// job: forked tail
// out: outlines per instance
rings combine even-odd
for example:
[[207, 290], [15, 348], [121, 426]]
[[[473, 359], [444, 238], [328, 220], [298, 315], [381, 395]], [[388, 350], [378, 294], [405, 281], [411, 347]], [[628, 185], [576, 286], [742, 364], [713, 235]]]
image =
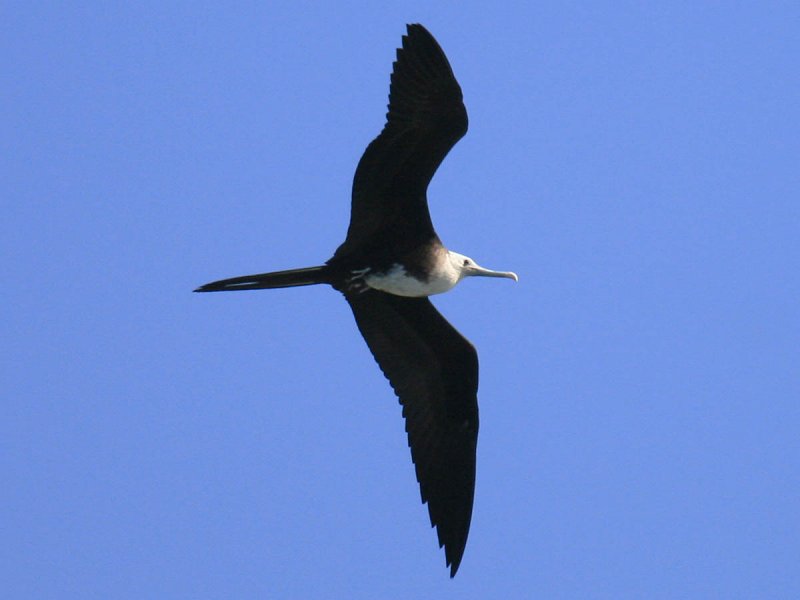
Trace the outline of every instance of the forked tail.
[[206, 284], [194, 290], [196, 292], [207, 292], [264, 289], [271, 289], [328, 283], [327, 272], [327, 267], [323, 266], [311, 267], [236, 277], [217, 281]]

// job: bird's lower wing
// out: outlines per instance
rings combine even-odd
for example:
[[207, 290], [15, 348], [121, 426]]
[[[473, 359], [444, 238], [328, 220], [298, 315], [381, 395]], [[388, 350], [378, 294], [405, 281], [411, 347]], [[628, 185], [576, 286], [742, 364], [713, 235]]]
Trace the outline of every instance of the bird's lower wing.
[[397, 394], [403, 407], [410, 447], [423, 502], [427, 502], [432, 525], [436, 526], [440, 547], [444, 545], [447, 563], [453, 577], [461, 561], [469, 530], [474, 494], [478, 421], [477, 393], [478, 381], [478, 359], [474, 347], [444, 319], [427, 298], [406, 298], [375, 291], [367, 292], [347, 297], [360, 331], [379, 365]]

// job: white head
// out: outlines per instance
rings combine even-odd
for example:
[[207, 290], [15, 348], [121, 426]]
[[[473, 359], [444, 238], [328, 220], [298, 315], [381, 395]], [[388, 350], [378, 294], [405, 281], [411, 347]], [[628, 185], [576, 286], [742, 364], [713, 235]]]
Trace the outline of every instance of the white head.
[[475, 261], [468, 257], [452, 251], [448, 251], [448, 257], [453, 268], [458, 275], [458, 282], [465, 277], [474, 276], [497, 277], [509, 278], [518, 281], [518, 276], [512, 272], [495, 271], [481, 267]]

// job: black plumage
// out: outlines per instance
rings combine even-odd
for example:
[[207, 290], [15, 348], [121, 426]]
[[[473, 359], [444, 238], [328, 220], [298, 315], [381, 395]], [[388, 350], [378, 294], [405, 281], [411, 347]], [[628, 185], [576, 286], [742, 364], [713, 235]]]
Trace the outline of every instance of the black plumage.
[[413, 297], [373, 289], [369, 277], [386, 275], [399, 265], [407, 276], [425, 284], [431, 281], [437, 268], [449, 268], [461, 278], [466, 275], [516, 276], [510, 273], [467, 272], [469, 258], [456, 264], [437, 236], [429, 214], [426, 193], [431, 178], [451, 148], [467, 131], [468, 121], [460, 87], [441, 48], [422, 25], [409, 25], [393, 66], [386, 124], [378, 137], [369, 144], [356, 169], [352, 190], [351, 217], [346, 239], [323, 266], [226, 279], [201, 286], [200, 292], [288, 287], [326, 283], [343, 293], [351, 308], [362, 336], [399, 398], [423, 502], [426, 502], [453, 577], [461, 562], [470, 526], [474, 495], [478, 425], [478, 358], [474, 347], [440, 315], [425, 294]]

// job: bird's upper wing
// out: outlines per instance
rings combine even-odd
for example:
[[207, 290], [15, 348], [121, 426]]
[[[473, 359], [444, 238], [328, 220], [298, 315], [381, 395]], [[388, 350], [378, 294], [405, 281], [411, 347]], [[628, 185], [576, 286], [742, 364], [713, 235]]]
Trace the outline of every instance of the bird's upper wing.
[[444, 545], [447, 564], [451, 569], [451, 577], [455, 575], [462, 558], [470, 526], [474, 494], [478, 424], [477, 390], [478, 386], [478, 358], [474, 347], [444, 319], [427, 298], [400, 297], [372, 290], [347, 297], [359, 328], [376, 360], [397, 394], [403, 407], [409, 443], [423, 502], [427, 502], [432, 526], [436, 526], [440, 547]]
[[443, 51], [431, 34], [420, 24], [409, 25], [394, 63], [391, 78], [387, 121], [381, 133], [367, 148], [356, 169], [352, 191], [351, 218], [346, 240], [336, 254], [344, 253], [390, 224], [395, 229], [406, 226], [418, 233], [427, 229], [433, 234], [427, 205], [426, 192], [430, 180], [448, 152], [467, 131], [468, 121], [461, 90]]

